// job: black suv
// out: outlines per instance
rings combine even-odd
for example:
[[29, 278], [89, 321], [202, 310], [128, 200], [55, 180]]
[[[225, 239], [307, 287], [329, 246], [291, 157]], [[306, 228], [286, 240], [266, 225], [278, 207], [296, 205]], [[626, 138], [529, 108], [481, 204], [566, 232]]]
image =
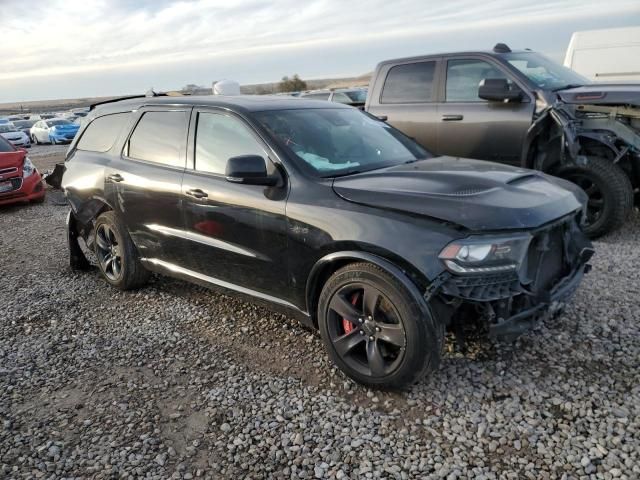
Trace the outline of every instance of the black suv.
[[330, 356], [346, 374], [358, 381], [373, 386], [402, 387], [415, 381], [438, 365], [446, 327], [471, 322], [498, 336], [517, 336], [569, 299], [580, 282], [593, 250], [579, 227], [585, 208], [585, 194], [570, 183], [538, 172], [481, 161], [434, 157], [394, 128], [354, 108], [325, 102], [273, 97], [163, 97], [130, 99], [101, 105], [92, 110], [67, 155], [62, 182], [69, 203], [68, 232], [72, 267], [89, 267], [77, 238], [82, 237], [94, 253], [105, 280], [120, 290], [143, 286], [152, 271], [250, 296], [297, 315], [310, 327], [319, 328]]
[[497, 44], [492, 51], [460, 52], [387, 60], [378, 65], [372, 78], [365, 108], [370, 113], [384, 119], [434, 153], [487, 160], [540, 170], [574, 182], [589, 194], [586, 231], [591, 237], [597, 237], [621, 226], [634, 206], [634, 194], [640, 187], [640, 84], [592, 84], [585, 78], [533, 51], [513, 51], [503, 44]]

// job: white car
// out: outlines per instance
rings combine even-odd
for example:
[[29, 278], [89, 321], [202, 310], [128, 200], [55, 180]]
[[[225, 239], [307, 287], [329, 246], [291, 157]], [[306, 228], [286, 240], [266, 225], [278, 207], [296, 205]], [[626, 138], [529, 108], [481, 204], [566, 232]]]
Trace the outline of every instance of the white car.
[[31, 141], [35, 144], [52, 143], [50, 144], [66, 143], [70, 143], [74, 137], [78, 130], [79, 126], [65, 119], [59, 118], [50, 119], [37, 121], [30, 129]]
[[0, 125], [0, 136], [4, 137], [7, 140], [15, 146], [20, 147], [27, 147], [27, 148], [31, 146], [31, 142], [28, 136], [23, 132], [19, 130], [11, 123], [4, 123]]

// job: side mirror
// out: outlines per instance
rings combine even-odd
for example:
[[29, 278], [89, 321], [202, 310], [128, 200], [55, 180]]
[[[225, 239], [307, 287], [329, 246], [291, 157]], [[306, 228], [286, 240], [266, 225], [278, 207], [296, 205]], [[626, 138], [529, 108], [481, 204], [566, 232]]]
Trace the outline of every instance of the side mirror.
[[509, 83], [507, 79], [491, 79], [489, 78], [481, 80], [478, 92], [478, 97], [490, 101], [519, 101], [522, 99], [523, 95], [522, 91], [515, 85]]
[[278, 181], [277, 177], [269, 176], [266, 169], [266, 163], [264, 158], [258, 155], [243, 155], [234, 157], [228, 159], [226, 166], [225, 174], [227, 181], [235, 183], [270, 186], [276, 185]]

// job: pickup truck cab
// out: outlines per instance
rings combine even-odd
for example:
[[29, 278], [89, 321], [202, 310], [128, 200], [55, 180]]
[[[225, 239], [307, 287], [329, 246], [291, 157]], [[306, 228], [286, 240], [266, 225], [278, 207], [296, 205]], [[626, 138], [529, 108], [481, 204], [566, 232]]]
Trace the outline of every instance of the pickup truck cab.
[[584, 189], [590, 197], [586, 232], [594, 238], [622, 226], [634, 203], [634, 191], [640, 184], [640, 85], [597, 85], [567, 68], [529, 50], [513, 51], [505, 44], [497, 44], [492, 51], [465, 52], [422, 56], [383, 61], [377, 67], [373, 75], [365, 107], [366, 111], [386, 121], [436, 154], [480, 159], [540, 170], [570, 180]]

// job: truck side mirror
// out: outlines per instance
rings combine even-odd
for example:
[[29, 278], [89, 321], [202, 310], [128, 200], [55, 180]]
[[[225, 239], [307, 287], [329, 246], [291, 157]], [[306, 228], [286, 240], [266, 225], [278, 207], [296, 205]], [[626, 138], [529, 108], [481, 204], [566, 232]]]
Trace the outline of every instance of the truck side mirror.
[[490, 101], [511, 101], [516, 102], [522, 100], [523, 96], [523, 92], [514, 84], [508, 82], [508, 80], [503, 78], [497, 79], [488, 78], [482, 80], [479, 86], [478, 97]]
[[272, 186], [277, 184], [278, 178], [273, 176], [269, 176], [266, 169], [266, 163], [264, 158], [258, 155], [243, 155], [230, 158], [227, 160], [225, 175], [228, 182], [239, 183], [254, 185]]

